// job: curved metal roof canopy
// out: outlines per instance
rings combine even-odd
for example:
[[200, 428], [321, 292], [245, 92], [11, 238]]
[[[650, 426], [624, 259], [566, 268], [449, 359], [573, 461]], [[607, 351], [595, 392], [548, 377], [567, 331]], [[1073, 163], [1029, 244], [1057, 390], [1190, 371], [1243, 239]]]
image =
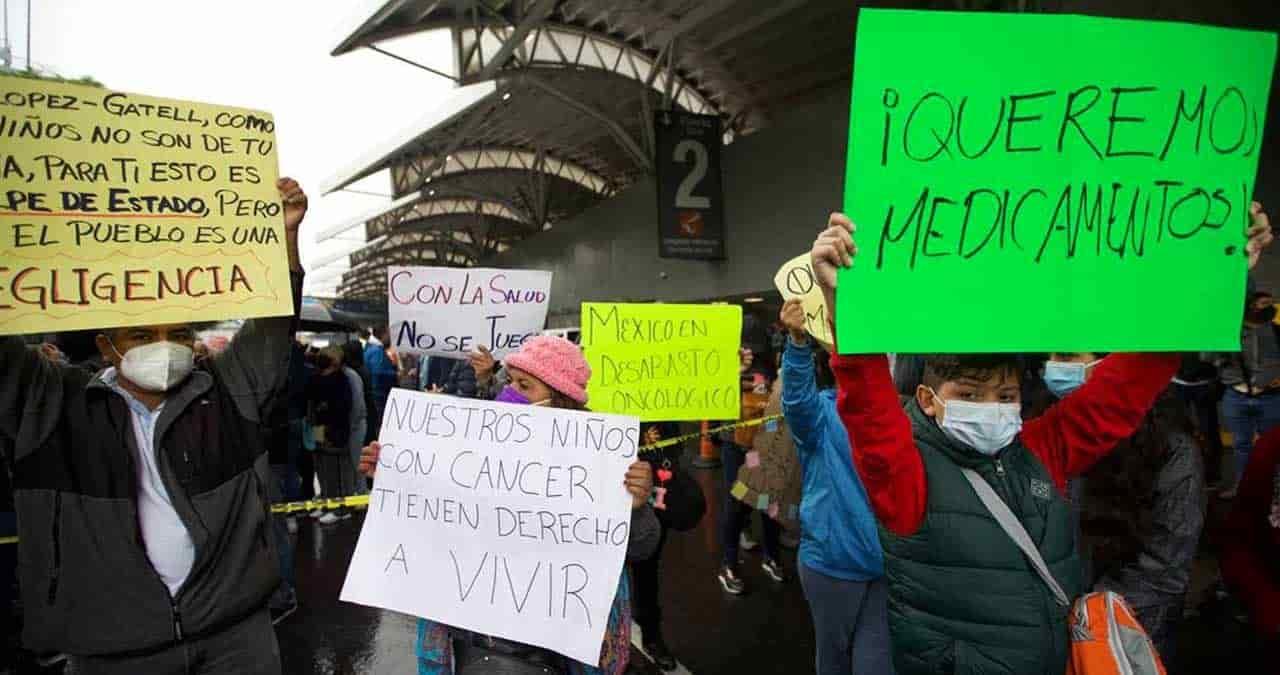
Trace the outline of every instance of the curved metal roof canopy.
[[[394, 201], [387, 208], [322, 232], [322, 240], [363, 225], [368, 244], [353, 253], [338, 292], [351, 298], [383, 292], [386, 265], [408, 263], [468, 265], [576, 214], [652, 171], [652, 112], [665, 105], [723, 117], [729, 138], [767, 125], [769, 109], [830, 81], [848, 77], [855, 5], [844, 0], [665, 0], [370, 0], [358, 25], [334, 47], [333, 56], [364, 47], [382, 51], [381, 41], [422, 31], [451, 30], [459, 88], [435, 111], [328, 182], [326, 193], [389, 168]], [[344, 254], [321, 262], [328, 265], [349, 256]]]

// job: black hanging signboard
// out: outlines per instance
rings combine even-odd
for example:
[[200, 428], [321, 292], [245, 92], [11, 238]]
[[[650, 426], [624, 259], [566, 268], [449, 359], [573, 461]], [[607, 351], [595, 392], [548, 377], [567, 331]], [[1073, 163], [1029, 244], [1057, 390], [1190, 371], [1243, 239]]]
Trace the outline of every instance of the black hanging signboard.
[[657, 178], [660, 257], [697, 260], [723, 260], [725, 256], [724, 200], [721, 179], [720, 152], [722, 135], [719, 117], [712, 115], [700, 115], [677, 111], [659, 111], [655, 113], [656, 170]]

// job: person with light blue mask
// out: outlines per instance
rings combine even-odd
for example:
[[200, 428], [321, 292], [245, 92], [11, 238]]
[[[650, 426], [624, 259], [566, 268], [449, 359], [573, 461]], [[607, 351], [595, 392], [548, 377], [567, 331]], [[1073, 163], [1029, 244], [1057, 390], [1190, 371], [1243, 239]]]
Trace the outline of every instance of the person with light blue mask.
[[[1191, 434], [1192, 426], [1187, 410], [1171, 388], [1164, 390], [1133, 435], [1121, 441], [1116, 448], [1073, 483], [1073, 504], [1079, 508], [1082, 558], [1086, 561], [1086, 586], [1121, 594], [1147, 631], [1165, 663], [1176, 662], [1176, 636], [1204, 521], [1203, 491], [1205, 480], [1200, 450]], [[1094, 367], [1107, 355], [1102, 353], [1053, 353], [1044, 368], [1044, 381], [1057, 398], [1067, 397], [1092, 377]]]
[[1045, 364], [1043, 378], [1048, 389], [1056, 397], [1060, 399], [1073, 392], [1085, 383], [1095, 366], [1101, 363], [1101, 358], [1106, 354], [1082, 353], [1053, 353]]

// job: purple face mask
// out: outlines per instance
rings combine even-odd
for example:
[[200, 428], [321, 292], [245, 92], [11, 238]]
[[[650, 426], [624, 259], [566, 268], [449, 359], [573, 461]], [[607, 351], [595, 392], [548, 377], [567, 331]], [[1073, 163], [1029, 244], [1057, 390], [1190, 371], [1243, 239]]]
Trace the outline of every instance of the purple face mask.
[[494, 400], [497, 402], [501, 402], [515, 404], [527, 405], [532, 402], [512, 386], [508, 385], [501, 392]]

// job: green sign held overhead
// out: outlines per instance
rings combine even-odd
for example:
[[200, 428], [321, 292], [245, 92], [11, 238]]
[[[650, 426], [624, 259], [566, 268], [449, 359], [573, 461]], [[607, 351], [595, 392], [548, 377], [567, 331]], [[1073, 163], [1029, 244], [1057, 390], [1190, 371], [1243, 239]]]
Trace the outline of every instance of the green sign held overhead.
[[1246, 275], [1244, 245], [1276, 51], [1275, 34], [1194, 25], [1053, 15], [862, 10], [857, 29], [844, 208], [857, 225], [858, 256], [852, 269], [841, 271], [837, 296], [837, 338], [841, 353], [1237, 350]]
[[730, 305], [697, 305], [582, 303], [581, 310], [581, 344], [592, 371], [588, 385], [589, 405], [592, 411], [635, 416], [645, 421], [736, 420], [740, 414], [739, 348], [742, 325], [742, 308]]

